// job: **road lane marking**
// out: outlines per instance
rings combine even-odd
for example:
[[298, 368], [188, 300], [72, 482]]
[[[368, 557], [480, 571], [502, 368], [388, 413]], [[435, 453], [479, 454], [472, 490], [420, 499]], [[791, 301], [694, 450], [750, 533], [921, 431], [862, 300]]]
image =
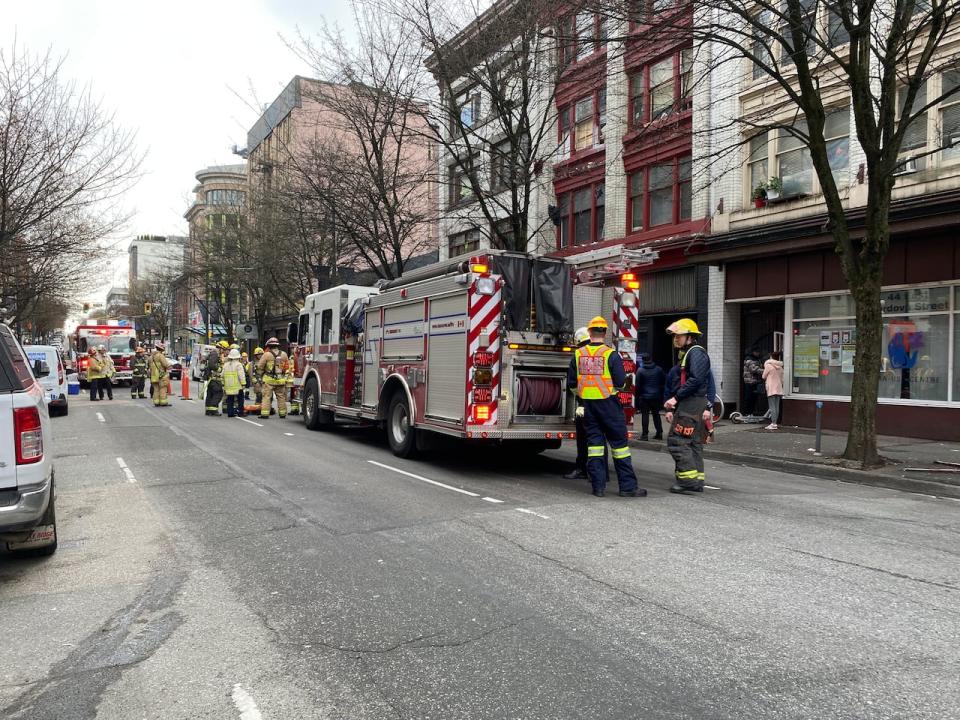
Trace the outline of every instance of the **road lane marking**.
[[529, 509], [525, 508], [516, 508], [517, 511], [523, 513], [535, 516], [544, 519], [550, 519], [549, 517], [533, 511]]
[[233, 685], [232, 695], [232, 699], [235, 706], [240, 713], [240, 720], [262, 720], [262, 716], [252, 696], [244, 689], [240, 683]]
[[293, 433], [285, 432], [284, 434], [285, 436], [289, 436], [291, 437], [295, 435]]
[[132, 472], [121, 457], [117, 457], [116, 460], [119, 466], [124, 473], [129, 483], [136, 483], [136, 478]]
[[96, 416], [99, 422], [105, 422], [105, 419], [101, 412], [96, 412]]
[[476, 493], [449, 485], [387, 465], [368, 459], [368, 463], [427, 483], [439, 487], [459, 493], [472, 497], [481, 497]]
[[502, 503], [505, 501], [497, 499], [489, 497], [483, 497], [482, 500], [492, 503]]
[[239, 419], [250, 424], [254, 425], [258, 427], [263, 427], [263, 425], [259, 423], [252, 421], [242, 417], [238, 417], [237, 419]]
[[717, 490], [721, 489], [718, 487], [707, 485], [702, 486], [706, 489]]

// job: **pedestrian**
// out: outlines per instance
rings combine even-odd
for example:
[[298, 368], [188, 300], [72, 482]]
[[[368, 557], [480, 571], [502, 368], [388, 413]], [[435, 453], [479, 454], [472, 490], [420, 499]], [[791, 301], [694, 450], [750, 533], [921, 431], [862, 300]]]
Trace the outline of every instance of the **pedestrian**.
[[[137, 346], [134, 357], [131, 362], [131, 395], [132, 399], [143, 399], [146, 397], [145, 392], [145, 384], [148, 373], [148, 361], [145, 355], [145, 349], [141, 346]], [[151, 396], [152, 394], [152, 381], [151, 383]]]
[[679, 381], [675, 391], [665, 403], [666, 417], [671, 426], [667, 443], [668, 449], [675, 462], [675, 481], [669, 491], [673, 493], [683, 493], [687, 491], [702, 492], [705, 479], [702, 451], [707, 432], [707, 424], [711, 418], [710, 402], [707, 397], [711, 374], [710, 360], [706, 350], [698, 342], [701, 334], [697, 325], [692, 319], [684, 318], [671, 324], [667, 329], [679, 356]]
[[272, 404], [272, 396], [276, 395], [277, 403], [277, 413], [281, 419], [285, 418], [287, 413], [287, 391], [286, 378], [289, 360], [287, 354], [279, 349], [279, 341], [274, 336], [265, 343], [266, 348], [257, 364], [262, 380], [262, 399], [260, 411], [261, 420], [270, 418]]
[[102, 393], [100, 386], [103, 375], [103, 369], [102, 362], [95, 347], [91, 347], [88, 352], [87, 378], [90, 390], [90, 401], [99, 401]]
[[781, 352], [775, 351], [765, 363], [762, 375], [769, 404], [770, 424], [764, 429], [771, 430], [777, 430], [781, 406], [781, 401], [784, 393], [783, 386], [783, 376], [784, 368]]
[[246, 382], [246, 377], [241, 360], [239, 349], [231, 349], [228, 358], [222, 369], [223, 387], [227, 416], [232, 418], [241, 414], [243, 403], [243, 388]]
[[155, 407], [168, 407], [169, 403], [167, 397], [169, 385], [169, 371], [170, 363], [164, 354], [165, 346], [163, 342], [156, 342], [150, 360], [150, 377], [153, 396], [153, 402]]
[[254, 349], [253, 358], [251, 365], [251, 373], [252, 389], [254, 390], [255, 404], [260, 405], [262, 402], [262, 375], [259, 368], [259, 362], [264, 350], [259, 346]]
[[[576, 444], [577, 452], [575, 466], [571, 471], [564, 475], [564, 479], [575, 480], [589, 479], [587, 471], [588, 443], [584, 419], [581, 415], [575, 414]], [[574, 340], [577, 348], [581, 348], [589, 344], [590, 340], [589, 332], [586, 327], [581, 327], [574, 333]], [[603, 470], [605, 479], [608, 475], [608, 460], [607, 445], [604, 443], [604, 465]]]
[[761, 391], [762, 373], [760, 349], [754, 346], [745, 357], [742, 368], [742, 379], [744, 386], [744, 406], [742, 414], [746, 417], [754, 414]]
[[595, 497], [604, 497], [607, 478], [604, 469], [604, 445], [609, 442], [617, 475], [620, 497], [644, 497], [648, 492], [638, 486], [632, 463], [628, 441], [625, 414], [617, 391], [627, 383], [627, 377], [621, 356], [604, 342], [608, 326], [604, 317], [596, 316], [588, 323], [589, 343], [575, 351], [568, 370], [568, 387], [575, 388], [581, 405], [575, 410], [577, 415], [583, 417], [588, 441], [587, 456], [587, 469]]
[[115, 374], [115, 365], [107, 349], [103, 344], [98, 347], [98, 354], [100, 359], [103, 376], [99, 385], [99, 396], [102, 401], [105, 391], [109, 400], [113, 400], [112, 385], [112, 379]]
[[666, 380], [666, 376], [662, 368], [654, 363], [649, 353], [641, 353], [638, 357], [638, 366], [635, 376], [635, 408], [641, 412], [641, 440], [648, 440], [649, 421], [651, 414], [655, 431], [654, 440], [663, 440], [660, 412], [664, 401], [663, 394]]
[[228, 349], [228, 343], [221, 341], [208, 353], [205, 363], [204, 369], [206, 385], [205, 394], [205, 415], [210, 416], [218, 416], [222, 414], [220, 406], [224, 393], [222, 371], [223, 366], [222, 357], [222, 350]]

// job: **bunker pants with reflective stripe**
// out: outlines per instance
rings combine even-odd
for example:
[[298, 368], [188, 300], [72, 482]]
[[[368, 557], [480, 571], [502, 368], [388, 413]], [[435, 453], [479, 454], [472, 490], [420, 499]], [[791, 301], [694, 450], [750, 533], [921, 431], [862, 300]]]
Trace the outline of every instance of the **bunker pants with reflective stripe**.
[[588, 442], [587, 457], [587, 469], [594, 491], [604, 491], [607, 480], [606, 444], [609, 442], [620, 491], [630, 492], [637, 488], [637, 480], [632, 464], [632, 460], [628, 442], [625, 415], [619, 398], [616, 394], [603, 400], [580, 400], [585, 409], [584, 424]]
[[223, 386], [222, 382], [218, 379], [210, 379], [207, 384], [205, 396], [205, 409], [207, 414], [220, 414], [220, 405], [224, 395]]
[[706, 397], [692, 397], [681, 400], [674, 412], [674, 419], [667, 442], [668, 450], [675, 461], [675, 479], [678, 486], [689, 488], [701, 488], [705, 480], [703, 457], [703, 446], [706, 430], [702, 415], [707, 406]]

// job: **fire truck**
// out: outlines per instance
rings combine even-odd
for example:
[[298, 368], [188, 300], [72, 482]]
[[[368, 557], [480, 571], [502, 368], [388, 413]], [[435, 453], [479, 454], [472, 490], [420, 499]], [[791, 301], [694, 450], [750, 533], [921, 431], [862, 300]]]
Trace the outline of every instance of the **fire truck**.
[[432, 264], [375, 287], [343, 285], [308, 296], [297, 323], [289, 325], [288, 339], [294, 352], [295, 388], [308, 429], [320, 430], [342, 420], [384, 425], [391, 450], [400, 457], [409, 457], [427, 448], [436, 435], [454, 436], [468, 441], [517, 445], [534, 452], [559, 447], [562, 441], [575, 438], [573, 395], [567, 390], [566, 376], [573, 349], [573, 279], [570, 266], [562, 260], [532, 257], [523, 253], [493, 250]]
[[131, 359], [137, 346], [136, 329], [128, 326], [108, 325], [79, 325], [71, 336], [72, 348], [76, 354], [76, 369], [82, 386], [86, 386], [89, 361], [87, 354], [90, 348], [103, 345], [114, 362], [116, 373], [113, 378], [113, 383], [128, 382], [132, 380]]

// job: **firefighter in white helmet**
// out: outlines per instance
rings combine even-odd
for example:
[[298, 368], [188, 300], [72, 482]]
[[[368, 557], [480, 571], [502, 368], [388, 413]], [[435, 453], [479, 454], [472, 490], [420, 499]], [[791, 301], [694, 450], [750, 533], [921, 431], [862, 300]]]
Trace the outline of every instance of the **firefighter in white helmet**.
[[[577, 455], [574, 468], [562, 477], [571, 480], [581, 480], [588, 479], [587, 466], [588, 449], [587, 432], [583, 417], [578, 414], [575, 417]], [[589, 330], [585, 326], [577, 329], [574, 334], [574, 343], [578, 349], [588, 345], [590, 341]], [[608, 473], [608, 456], [606, 443], [604, 449], [604, 475]]]

